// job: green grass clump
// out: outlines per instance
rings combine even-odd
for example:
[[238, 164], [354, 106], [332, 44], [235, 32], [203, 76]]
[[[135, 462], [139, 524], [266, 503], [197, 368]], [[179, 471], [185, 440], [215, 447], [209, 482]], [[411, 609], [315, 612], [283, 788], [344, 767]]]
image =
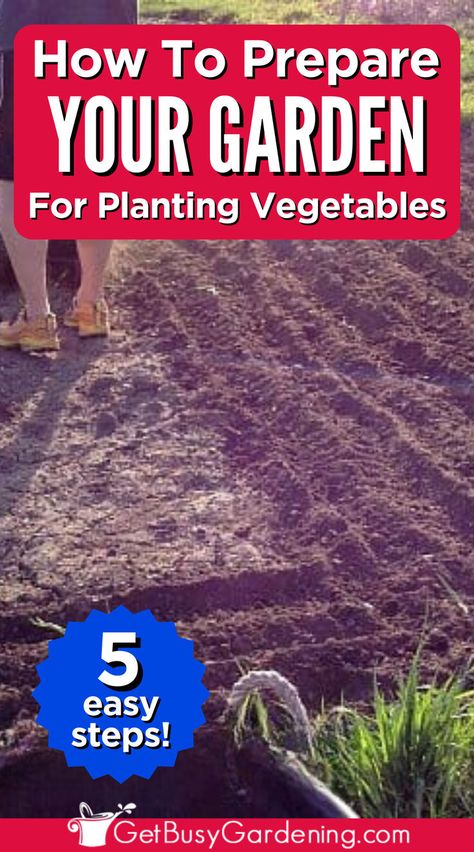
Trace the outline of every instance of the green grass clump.
[[348, 800], [363, 817], [423, 818], [474, 816], [474, 692], [466, 689], [462, 679], [453, 677], [438, 686], [435, 682], [422, 686], [419, 674], [419, 660], [417, 656], [406, 679], [399, 682], [394, 700], [387, 700], [376, 686], [371, 712], [366, 714], [347, 708], [321, 714], [316, 721], [315, 769], [333, 789]]
[[233, 733], [236, 745], [240, 746], [246, 737], [255, 735], [267, 742], [271, 742], [276, 741], [277, 737], [272, 730], [269, 711], [264, 700], [257, 692], [250, 692], [242, 702], [237, 711], [233, 720]]
[[144, 19], [149, 17], [164, 21], [180, 21], [210, 23], [279, 23], [330, 23], [335, 21], [323, 8], [312, 0], [286, 0], [282, 3], [275, 0], [165, 0], [159, 3], [155, 0], [141, 0], [141, 14]]
[[364, 818], [453, 818], [474, 816], [474, 691], [465, 685], [474, 676], [471, 668], [461, 677], [454, 676], [440, 683], [435, 680], [427, 685], [420, 679], [420, 655], [418, 651], [406, 677], [399, 681], [393, 697], [386, 697], [375, 684], [372, 704], [363, 712], [354, 707], [342, 706], [329, 710], [323, 709], [313, 721], [314, 736], [310, 733], [305, 745], [297, 748], [294, 744], [292, 716], [281, 697], [273, 701], [258, 689], [251, 689], [234, 710], [231, 718], [235, 741], [238, 746], [248, 737], [259, 737], [277, 748], [295, 750], [311, 772], [326, 783]]
[[462, 71], [461, 94], [461, 105], [463, 120], [473, 121], [474, 117], [474, 38], [465, 37], [461, 39], [461, 65]]

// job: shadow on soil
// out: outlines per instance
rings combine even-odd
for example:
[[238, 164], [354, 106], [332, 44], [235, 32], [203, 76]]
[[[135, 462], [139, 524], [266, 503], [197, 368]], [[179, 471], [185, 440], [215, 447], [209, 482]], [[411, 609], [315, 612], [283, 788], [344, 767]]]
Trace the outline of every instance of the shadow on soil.
[[[4, 443], [0, 456], [0, 474], [3, 480], [0, 498], [0, 518], [7, 514], [27, 490], [30, 482], [38, 467], [46, 457], [56, 430], [65, 399], [72, 388], [100, 355], [104, 347], [104, 341], [92, 341], [80, 347], [72, 334], [66, 347], [58, 353], [47, 353], [40, 355], [28, 355], [18, 351], [0, 351], [0, 423], [4, 431], [10, 433], [10, 439]], [[49, 275], [53, 309], [61, 315], [67, 307], [78, 281], [78, 271], [73, 249], [59, 245], [50, 252]], [[0, 250], [0, 293], [2, 318], [12, 319], [18, 307], [18, 288], [3, 249]]]

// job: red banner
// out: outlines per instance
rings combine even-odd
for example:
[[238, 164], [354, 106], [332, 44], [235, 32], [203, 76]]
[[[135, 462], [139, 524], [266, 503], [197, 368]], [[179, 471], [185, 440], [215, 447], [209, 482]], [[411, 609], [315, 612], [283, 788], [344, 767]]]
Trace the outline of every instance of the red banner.
[[459, 227], [460, 157], [459, 38], [452, 28], [440, 26], [147, 26], [127, 27], [28, 27], [18, 35], [15, 47], [15, 166], [16, 222], [20, 233], [33, 238], [106, 238], [437, 239], [451, 236]]
[[411, 852], [444, 852], [451, 849], [461, 852], [467, 852], [474, 847], [474, 820], [238, 820], [150, 820], [126, 818], [114, 819], [114, 814], [102, 814], [90, 819], [73, 818], [69, 820], [0, 820], [0, 849], [45, 852], [67, 852], [81, 847], [114, 849], [123, 848], [166, 848], [180, 852], [191, 849], [201, 849], [205, 852], [224, 852], [231, 849], [255, 849], [276, 850], [282, 848], [300, 850], [325, 849], [331, 852], [354, 849], [367, 850], [396, 850], [405, 849]]

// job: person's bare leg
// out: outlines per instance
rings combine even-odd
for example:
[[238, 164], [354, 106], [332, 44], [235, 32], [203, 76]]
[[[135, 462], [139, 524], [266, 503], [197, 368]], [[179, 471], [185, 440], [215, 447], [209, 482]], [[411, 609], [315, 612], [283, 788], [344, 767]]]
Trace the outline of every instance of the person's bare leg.
[[78, 305], [85, 304], [95, 304], [104, 298], [104, 284], [105, 274], [112, 247], [112, 241], [102, 241], [80, 240], [77, 244], [81, 268], [81, 283], [78, 291], [76, 295], [76, 301]]
[[42, 240], [30, 240], [23, 237], [17, 232], [14, 223], [13, 181], [0, 181], [0, 231], [23, 296], [28, 320], [32, 321], [49, 316], [50, 310], [46, 280], [47, 242]]

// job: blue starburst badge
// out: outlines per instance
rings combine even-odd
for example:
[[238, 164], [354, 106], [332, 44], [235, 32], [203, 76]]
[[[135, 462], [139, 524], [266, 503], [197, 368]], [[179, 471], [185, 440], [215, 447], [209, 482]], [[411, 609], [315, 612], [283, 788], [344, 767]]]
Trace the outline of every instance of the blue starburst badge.
[[202, 707], [209, 694], [201, 682], [206, 667], [194, 657], [194, 642], [179, 636], [174, 623], [157, 621], [150, 610], [135, 615], [122, 606], [110, 613], [92, 611], [85, 622], [69, 622], [64, 637], [49, 642], [49, 657], [37, 667], [41, 681], [34, 694], [40, 708], [38, 722], [49, 731], [49, 746], [63, 752], [69, 766], [84, 766], [94, 779], [108, 774], [120, 783], [135, 775], [149, 779], [158, 767], [174, 767], [178, 753], [194, 745], [194, 731], [205, 722]]

